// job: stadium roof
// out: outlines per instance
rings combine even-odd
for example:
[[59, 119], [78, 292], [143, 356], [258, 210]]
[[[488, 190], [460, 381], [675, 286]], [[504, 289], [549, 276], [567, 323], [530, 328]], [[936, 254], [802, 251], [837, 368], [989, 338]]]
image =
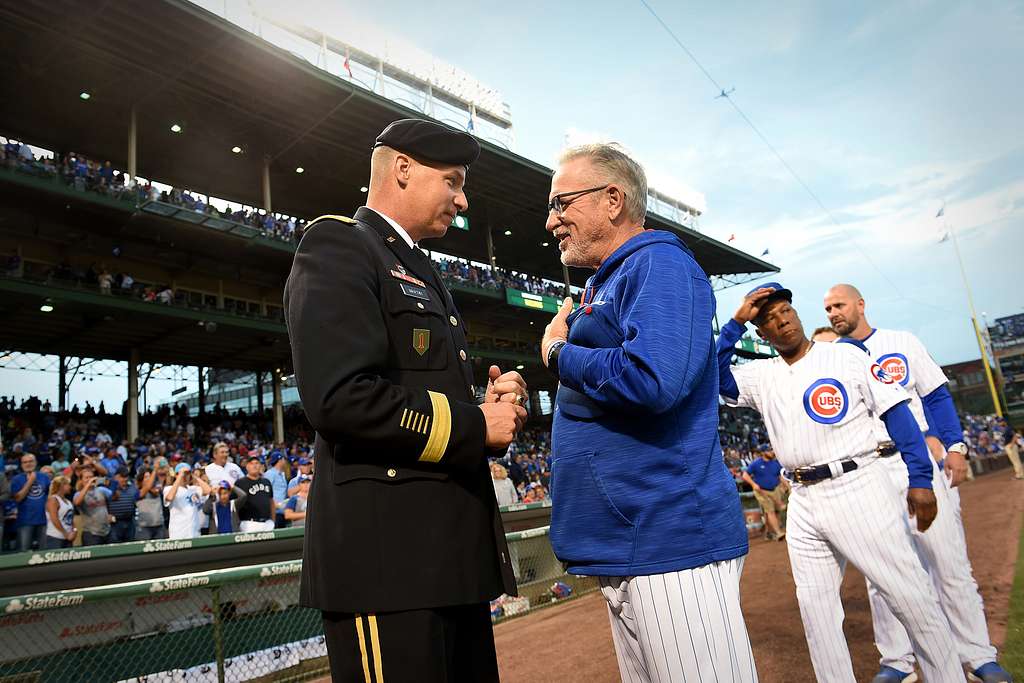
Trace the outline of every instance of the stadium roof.
[[[127, 166], [130, 111], [136, 109], [138, 175], [254, 206], [262, 206], [261, 176], [265, 157], [269, 159], [273, 211], [305, 217], [350, 212], [363, 203], [371, 145], [378, 132], [392, 119], [423, 115], [339, 78], [184, 0], [161, 0], [139, 5], [116, 3], [66, 3], [49, 0], [25, 0], [0, 6], [0, 52], [7, 67], [0, 85], [0, 131], [58, 151], [73, 151]], [[452, 229], [444, 239], [429, 246], [439, 251], [483, 262], [488, 259], [484, 226], [491, 225], [497, 264], [561, 281], [562, 271], [554, 246], [542, 247], [550, 169], [485, 141], [480, 161], [472, 168], [468, 185], [470, 231]], [[680, 233], [710, 276], [774, 272], [777, 267], [671, 221], [649, 215], [647, 225]], [[587, 273], [571, 270], [572, 283], [582, 285]], [[182, 127], [180, 134], [170, 131], [173, 123]]]

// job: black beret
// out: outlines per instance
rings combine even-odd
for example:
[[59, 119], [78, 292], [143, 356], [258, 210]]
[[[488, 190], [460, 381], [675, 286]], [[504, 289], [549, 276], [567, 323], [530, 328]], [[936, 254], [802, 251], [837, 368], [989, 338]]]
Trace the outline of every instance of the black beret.
[[470, 166], [480, 155], [480, 145], [472, 135], [436, 122], [417, 119], [402, 119], [389, 124], [376, 139], [374, 147], [385, 146], [410, 155], [415, 158], [442, 164]]

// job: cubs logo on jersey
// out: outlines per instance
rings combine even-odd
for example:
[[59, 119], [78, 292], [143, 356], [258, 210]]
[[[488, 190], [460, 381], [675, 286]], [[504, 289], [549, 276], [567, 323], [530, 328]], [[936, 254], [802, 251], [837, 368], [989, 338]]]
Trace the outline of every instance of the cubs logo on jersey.
[[903, 386], [905, 386], [909, 380], [909, 365], [906, 356], [900, 353], [891, 353], [880, 356], [877, 360], [877, 363], [885, 373], [889, 375], [893, 380]]
[[804, 393], [803, 402], [805, 411], [812, 420], [820, 424], [831, 425], [839, 422], [846, 416], [849, 405], [848, 395], [844, 386], [837, 380], [830, 378], [823, 378], [812, 383]]
[[873, 376], [876, 380], [884, 384], [893, 384], [897, 381], [883, 369], [878, 363], [873, 363], [870, 369]]

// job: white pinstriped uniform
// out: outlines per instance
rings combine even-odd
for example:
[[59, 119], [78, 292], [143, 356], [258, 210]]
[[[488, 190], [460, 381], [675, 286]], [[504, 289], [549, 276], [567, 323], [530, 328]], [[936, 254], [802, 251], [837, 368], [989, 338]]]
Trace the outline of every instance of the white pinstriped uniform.
[[646, 576], [620, 577], [599, 577], [602, 594], [607, 602], [621, 680], [627, 683], [713, 683], [717, 682], [756, 683], [758, 679], [745, 624], [740, 608], [739, 586], [744, 557], [685, 570]]
[[[973, 575], [967, 552], [958, 491], [951, 487], [943, 472], [934, 465], [933, 488], [938, 501], [938, 515], [926, 533], [922, 534], [911, 528], [917, 552], [936, 589], [942, 609], [949, 623], [960, 661], [969, 665], [972, 670], [997, 659], [997, 653], [989, 639], [983, 602]], [[864, 342], [875, 361], [911, 393], [913, 413], [923, 431], [928, 428], [921, 398], [946, 383], [947, 379], [920, 341], [910, 332], [877, 329]], [[868, 586], [876, 644], [881, 655], [881, 664], [906, 672], [912, 671], [915, 659], [911, 642], [905, 631], [869, 579]], [[900, 501], [905, 497], [909, 477], [902, 463], [892, 462], [886, 468], [900, 492]]]
[[875, 454], [878, 442], [875, 418], [909, 397], [897, 383], [881, 381], [872, 373], [872, 361], [859, 349], [849, 344], [814, 344], [805, 356], [791, 366], [779, 357], [750, 362], [732, 369], [740, 393], [730, 404], [752, 407], [761, 413], [778, 459], [786, 470], [856, 458], [858, 470], [811, 484], [793, 483], [787, 526], [788, 549], [807, 642], [817, 680], [830, 683], [855, 683], [852, 662], [842, 629], [844, 614], [839, 589], [848, 560], [873, 581], [897, 618], [907, 628], [928, 683], [962, 682], [964, 678], [935, 591], [915, 554], [904, 503], [899, 499], [897, 488]]

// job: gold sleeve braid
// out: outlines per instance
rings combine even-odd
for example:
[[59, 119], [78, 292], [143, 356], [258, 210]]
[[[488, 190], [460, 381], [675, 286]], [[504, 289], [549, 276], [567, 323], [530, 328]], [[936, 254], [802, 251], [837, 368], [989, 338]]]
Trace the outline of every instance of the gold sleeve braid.
[[426, 430], [429, 423], [429, 434], [423, 450], [418, 461], [438, 463], [446, 452], [451, 433], [451, 409], [447, 398], [444, 394], [428, 391], [433, 414], [433, 420], [428, 416], [421, 429]]

